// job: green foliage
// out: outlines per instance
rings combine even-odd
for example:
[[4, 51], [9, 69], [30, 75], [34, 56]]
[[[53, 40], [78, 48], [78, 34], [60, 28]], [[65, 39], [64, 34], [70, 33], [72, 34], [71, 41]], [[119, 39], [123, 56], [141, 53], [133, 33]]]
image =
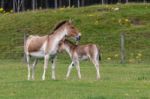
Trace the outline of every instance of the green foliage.
[[[130, 56], [131, 53], [136, 54], [141, 53], [142, 55], [140, 62], [149, 62], [150, 56], [149, 50], [150, 48], [150, 39], [149, 41], [150, 33], [150, 19], [149, 21], [150, 13], [150, 4], [126, 4], [124, 5], [120, 4], [115, 5], [97, 5], [88, 7], [76, 8], [62, 8], [55, 10], [47, 10], [31, 11], [14, 14], [0, 15], [0, 49], [1, 53], [0, 58], [20, 58], [23, 54], [23, 35], [25, 32], [30, 34], [41, 35], [49, 34], [54, 25], [60, 21], [63, 20], [73, 19], [76, 27], [80, 30], [82, 34], [82, 38], [80, 44], [95, 43], [100, 47], [103, 55], [103, 61], [115, 61], [119, 62], [120, 52], [120, 33], [125, 31], [126, 41], [126, 56], [127, 62], [131, 61]], [[140, 61], [136, 57], [131, 57], [135, 60], [134, 63], [136, 63]], [[118, 57], [114, 57], [117, 53]]]

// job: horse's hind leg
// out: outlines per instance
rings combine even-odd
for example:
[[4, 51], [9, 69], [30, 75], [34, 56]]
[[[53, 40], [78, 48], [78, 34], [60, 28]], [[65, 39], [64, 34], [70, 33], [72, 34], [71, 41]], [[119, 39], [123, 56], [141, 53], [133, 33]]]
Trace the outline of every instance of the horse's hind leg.
[[74, 64], [73, 62], [69, 65], [66, 77], [66, 80], [69, 76], [71, 71]]
[[37, 64], [38, 60], [36, 57], [35, 59], [32, 66], [32, 80], [36, 79], [35, 78], [35, 75], [34, 77], [35, 73], [35, 68]]
[[30, 69], [31, 71], [30, 63], [30, 59], [29, 55], [26, 55], [27, 60], [28, 72], [28, 78], [26, 79], [30, 80]]

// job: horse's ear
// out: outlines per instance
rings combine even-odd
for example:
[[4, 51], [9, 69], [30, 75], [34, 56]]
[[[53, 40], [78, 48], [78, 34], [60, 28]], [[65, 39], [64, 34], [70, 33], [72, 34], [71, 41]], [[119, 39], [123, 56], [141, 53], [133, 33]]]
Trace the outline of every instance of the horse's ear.
[[69, 22], [69, 23], [73, 23], [73, 21], [70, 17]]

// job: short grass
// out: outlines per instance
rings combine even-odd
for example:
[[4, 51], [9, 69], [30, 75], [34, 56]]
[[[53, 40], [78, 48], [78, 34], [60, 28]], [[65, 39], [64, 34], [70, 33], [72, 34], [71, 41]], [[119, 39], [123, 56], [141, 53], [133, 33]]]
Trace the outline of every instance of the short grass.
[[36, 71], [36, 76], [35, 81], [27, 81], [27, 70], [26, 66], [23, 62], [16, 60], [0, 60], [0, 99], [149, 99], [150, 97], [150, 69], [148, 64], [127, 64], [123, 65], [119, 64], [110, 64], [102, 63], [101, 66], [101, 80], [97, 81], [95, 80], [96, 78], [95, 69], [93, 65], [89, 62], [88, 61], [82, 62], [81, 63], [81, 68], [82, 80], [78, 80], [76, 72], [75, 68], [68, 80], [64, 80], [67, 69], [67, 65], [70, 63], [67, 61], [57, 60], [57, 65], [56, 72], [57, 80], [51, 80], [50, 74], [51, 72], [50, 65], [47, 71], [46, 80], [44, 81], [41, 80], [41, 76], [43, 71], [43, 63], [41, 60], [37, 66]]

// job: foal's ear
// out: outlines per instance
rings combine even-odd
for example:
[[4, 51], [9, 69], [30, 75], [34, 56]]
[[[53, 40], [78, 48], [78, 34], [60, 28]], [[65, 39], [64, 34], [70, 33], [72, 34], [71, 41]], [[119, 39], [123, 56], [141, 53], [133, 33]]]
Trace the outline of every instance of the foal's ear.
[[65, 41], [65, 38], [64, 38], [60, 41], [63, 42]]
[[65, 40], [65, 38], [63, 38], [59, 43], [60, 46]]

